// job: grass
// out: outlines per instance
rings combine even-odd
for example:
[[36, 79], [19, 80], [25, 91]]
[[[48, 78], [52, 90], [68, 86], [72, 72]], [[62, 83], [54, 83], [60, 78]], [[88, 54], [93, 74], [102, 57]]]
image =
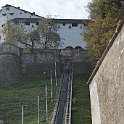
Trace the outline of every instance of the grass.
[[[45, 117], [45, 90], [46, 82], [48, 85], [48, 118], [50, 122], [52, 112], [54, 107], [54, 104], [55, 100], [51, 101], [50, 94], [50, 80], [44, 80], [46, 81], [40, 80], [37, 81], [24, 81], [17, 84], [11, 85], [5, 85], [7, 86], [0, 85], [0, 120], [4, 120], [8, 123], [6, 124], [21, 124], [21, 121], [22, 105], [27, 105], [24, 109], [24, 124], [37, 124], [37, 95], [41, 94], [40, 95], [40, 100], [41, 114], [40, 116], [41, 124], [46, 124]], [[56, 91], [55, 80], [53, 83], [53, 95], [55, 98], [56, 94]]]
[[90, 100], [88, 86], [86, 84], [86, 80], [80, 79], [81, 78], [74, 80], [73, 85], [73, 96], [72, 111], [72, 124], [91, 124], [91, 119], [90, 104]]

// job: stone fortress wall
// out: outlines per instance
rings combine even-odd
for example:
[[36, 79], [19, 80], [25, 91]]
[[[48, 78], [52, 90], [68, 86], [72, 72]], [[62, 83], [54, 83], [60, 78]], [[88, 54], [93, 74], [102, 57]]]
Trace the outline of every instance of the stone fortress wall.
[[21, 49], [14, 45], [10, 44], [4, 44], [0, 45], [0, 84], [7, 84], [19, 82], [22, 79], [39, 79], [41, 78], [50, 76], [50, 71], [52, 71], [54, 76], [55, 66], [55, 60], [57, 64], [57, 75], [59, 76], [62, 72], [62, 66], [66, 59], [71, 59], [73, 62], [74, 71], [74, 75], [79, 75], [86, 76], [90, 74], [91, 70], [89, 63], [88, 65], [87, 56], [87, 51], [83, 49], [80, 48], [76, 49], [61, 49], [51, 50], [53, 49], [45, 50], [35, 50], [34, 53], [23, 53]]
[[90, 86], [89, 84], [91, 103], [92, 123], [93, 124], [124, 124], [124, 19], [123, 21], [123, 25], [120, 26], [110, 42], [110, 43], [107, 48], [101, 59], [93, 72], [94, 72], [91, 76], [89, 80]]

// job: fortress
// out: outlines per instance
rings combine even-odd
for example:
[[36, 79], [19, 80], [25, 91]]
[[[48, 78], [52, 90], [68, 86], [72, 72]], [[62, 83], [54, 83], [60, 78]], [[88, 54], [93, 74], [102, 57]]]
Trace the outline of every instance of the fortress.
[[33, 52], [35, 53], [22, 53], [23, 49], [21, 49], [14, 45], [10, 44], [1, 44], [0, 47], [0, 83], [3, 84], [17, 83], [18, 82], [22, 79], [38, 79], [42, 78], [46, 76], [48, 77], [50, 76], [50, 72], [52, 71], [54, 76], [55, 70], [55, 61], [57, 65], [56, 67], [57, 71], [57, 76], [59, 76], [62, 72], [62, 67], [64, 62], [69, 59], [72, 60], [73, 64], [73, 68], [74, 74], [75, 76], [80, 75], [84, 77], [88, 77], [91, 72], [91, 65], [88, 63], [87, 58], [87, 51], [81, 48], [69, 49], [51, 49], [45, 50], [37, 49]]
[[38, 19], [42, 17], [40, 16], [35, 14], [35, 12], [31, 13], [27, 11], [20, 9], [20, 7], [16, 7], [7, 4], [7, 5], [3, 6], [1, 10], [0, 11], [0, 44], [1, 42], [0, 49], [0, 83], [5, 84], [18, 82], [21, 79], [28, 79], [41, 78], [44, 76], [50, 76], [50, 71], [55, 71], [55, 63], [57, 63], [57, 75], [60, 75], [62, 71], [62, 68], [61, 70], [63, 64], [67, 59], [71, 59], [73, 61], [74, 69], [74, 75], [81, 75], [85, 76], [89, 75], [91, 67], [87, 60], [87, 52], [86, 47], [87, 47], [86, 43], [83, 38], [82, 34], [86, 31], [87, 31], [87, 25], [89, 21], [90, 20], [72, 19], [53, 19], [56, 24], [57, 24], [58, 32], [61, 38], [64, 39], [64, 44], [57, 49], [47, 49], [49, 50], [36, 49], [35, 48], [34, 53], [25, 53], [23, 52], [23, 48], [17, 47], [16, 45], [8, 44], [4, 43], [4, 37], [5, 37], [2, 31], [7, 22], [10, 21], [14, 22], [15, 25], [18, 20], [23, 20], [24, 25], [25, 27], [29, 32], [37, 28], [38, 24], [39, 24]]
[[[86, 31], [87, 27], [87, 25], [89, 21], [88, 19], [53, 19], [53, 21], [57, 24], [58, 34], [59, 34], [61, 39], [63, 39], [63, 43], [65, 43], [61, 46], [59, 46], [59, 49], [64, 49], [62, 48], [70, 47], [70, 46], [74, 48], [78, 46], [83, 47], [81, 48], [86, 49], [86, 43], [83, 38], [83, 35], [80, 34], [82, 34]], [[4, 35], [2, 31], [4, 27], [8, 21], [14, 22], [14, 24], [17, 24], [18, 21], [23, 21], [24, 28], [25, 28], [27, 32], [29, 32], [35, 30], [39, 24], [38, 19], [43, 17], [40, 16], [35, 14], [35, 12], [32, 13], [25, 10], [20, 9], [20, 7], [16, 7], [6, 4], [8, 5], [3, 6], [1, 10], [0, 11], [0, 43], [3, 43], [4, 41]]]

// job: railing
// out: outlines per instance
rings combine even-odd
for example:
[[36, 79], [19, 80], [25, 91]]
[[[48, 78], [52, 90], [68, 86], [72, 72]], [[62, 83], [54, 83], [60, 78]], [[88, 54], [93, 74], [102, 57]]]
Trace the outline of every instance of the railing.
[[72, 69], [72, 66], [70, 66], [71, 68], [69, 68], [69, 73], [65, 73], [63, 74], [63, 78], [61, 84], [61, 85], [59, 93], [59, 97], [56, 104], [53, 117], [52, 122], [51, 124], [71, 124], [71, 115], [72, 99], [72, 90], [73, 76], [73, 72], [71, 71]]
[[72, 101], [72, 87], [73, 77], [72, 74], [68, 85], [68, 94], [66, 108], [66, 113], [65, 120], [64, 124], [71, 124], [71, 115]]

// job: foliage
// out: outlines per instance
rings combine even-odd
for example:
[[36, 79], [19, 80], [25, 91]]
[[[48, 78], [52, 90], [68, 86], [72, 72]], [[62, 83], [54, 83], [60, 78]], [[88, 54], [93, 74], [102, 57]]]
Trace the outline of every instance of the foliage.
[[72, 124], [91, 124], [91, 115], [90, 100], [88, 86], [86, 84], [86, 79], [82, 79], [78, 78], [79, 79], [74, 80], [73, 85], [73, 97], [72, 104], [73, 102], [72, 107]]
[[14, 24], [14, 22], [10, 22], [12, 21], [8, 22], [7, 22], [3, 29], [3, 33], [5, 37], [4, 36], [5, 40], [4, 38], [5, 42], [15, 44], [17, 43], [17, 41], [21, 43], [25, 43], [27, 39], [26, 37], [26, 33], [24, 27], [23, 22], [19, 22], [18, 24]]
[[90, 17], [92, 21], [89, 23], [88, 28], [88, 32], [84, 34], [84, 37], [87, 42], [88, 46], [89, 55], [90, 59], [90, 61], [94, 64], [98, 61], [105, 49], [115, 31], [117, 24], [117, 23], [123, 16], [122, 11], [123, 13], [123, 2], [124, 0], [92, 0], [94, 1], [90, 3], [88, 7], [90, 11]]
[[34, 48], [45, 48], [43, 49], [52, 48], [58, 48], [61, 43], [61, 40], [59, 35], [57, 31], [57, 24], [55, 24], [52, 18], [48, 17], [49, 18], [40, 18], [39, 20], [39, 24], [36, 29], [35, 29], [31, 31], [26, 30], [25, 26], [24, 25], [23, 21], [19, 21], [15, 23], [16, 22], [10, 21], [9, 20], [3, 29], [3, 33], [5, 36], [5, 42], [6, 42], [18, 45], [22, 45], [24, 47], [30, 48], [31, 52], [35, 51], [34, 50]]
[[47, 18], [41, 18], [39, 22], [38, 30], [41, 38], [42, 40], [42, 46], [44, 49], [51, 48], [58, 48], [59, 44], [60, 46], [61, 40], [59, 34], [57, 32], [57, 26], [53, 20], [53, 19], [49, 17]]
[[28, 34], [29, 40], [31, 43], [31, 51], [33, 54], [33, 51], [36, 45], [37, 43], [37, 45], [40, 44], [40, 36], [38, 30], [36, 30], [36, 29], [32, 31]]

